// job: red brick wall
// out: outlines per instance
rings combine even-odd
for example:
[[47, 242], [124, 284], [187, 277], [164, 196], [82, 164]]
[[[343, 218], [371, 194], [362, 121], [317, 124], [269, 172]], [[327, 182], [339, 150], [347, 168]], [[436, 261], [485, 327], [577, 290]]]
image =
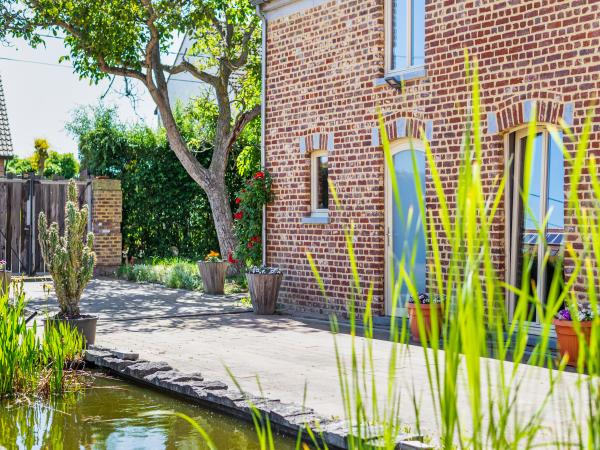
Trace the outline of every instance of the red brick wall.
[[[426, 40], [426, 78], [407, 82], [405, 95], [386, 85], [375, 86], [375, 80], [384, 75], [384, 0], [338, 0], [269, 22], [267, 47], [266, 152], [267, 167], [273, 175], [276, 200], [267, 209], [267, 262], [286, 270], [281, 299], [287, 305], [301, 309], [342, 309], [350, 294], [351, 276], [342, 229], [354, 220], [359, 272], [366, 287], [373, 282], [375, 314], [384, 314], [384, 162], [381, 148], [373, 146], [371, 135], [376, 123], [376, 108], [380, 105], [389, 125], [400, 116], [434, 123], [431, 144], [451, 202], [457, 173], [458, 159], [468, 106], [469, 90], [464, 71], [464, 48], [479, 60], [482, 108], [484, 176], [490, 182], [504, 170], [503, 133], [523, 123], [522, 106], [525, 100], [537, 100], [547, 106], [539, 116], [553, 122], [564, 112], [565, 105], [573, 104], [573, 130], [579, 133], [587, 110], [600, 91], [600, 8], [597, 0], [575, 1], [452, 1], [432, 0], [427, 3]], [[316, 133], [334, 134], [334, 148], [329, 152], [330, 174], [343, 204], [343, 211], [330, 210], [330, 223], [325, 225], [303, 225], [300, 219], [310, 213], [310, 156], [300, 152], [299, 139]], [[504, 213], [501, 207], [498, 224], [493, 228], [492, 241], [497, 267], [504, 268]], [[328, 292], [329, 304], [324, 301], [307, 262], [306, 251], [312, 252]], [[565, 224], [570, 240], [577, 240], [572, 213], [566, 210]], [[600, 137], [598, 108], [590, 148], [599, 150]], [[437, 207], [431, 185], [427, 184], [427, 207], [436, 215]], [[500, 132], [488, 133], [487, 113], [494, 113]]]

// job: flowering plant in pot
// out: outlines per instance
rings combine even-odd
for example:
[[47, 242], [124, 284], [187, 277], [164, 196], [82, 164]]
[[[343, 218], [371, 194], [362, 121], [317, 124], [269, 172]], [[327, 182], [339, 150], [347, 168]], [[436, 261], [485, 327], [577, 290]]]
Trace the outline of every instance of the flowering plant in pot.
[[222, 260], [219, 253], [215, 251], [211, 251], [205, 258], [203, 261], [198, 261], [199, 270], [203, 283], [205, 293], [212, 295], [222, 295], [224, 292], [225, 279], [228, 265], [228, 262]]
[[80, 311], [80, 300], [84, 289], [91, 279], [96, 260], [96, 256], [93, 250], [94, 237], [92, 233], [87, 233], [88, 209], [86, 204], [80, 209], [78, 205], [77, 188], [75, 182], [71, 181], [68, 186], [67, 201], [65, 208], [65, 215], [64, 232], [61, 236], [57, 222], [48, 225], [46, 216], [43, 212], [39, 214], [38, 224], [41, 253], [47, 268], [51, 275], [60, 310], [59, 313], [45, 321], [45, 327], [54, 326], [59, 322], [65, 322], [78, 330], [85, 337], [87, 345], [93, 345], [95, 340], [97, 316], [83, 315]]
[[247, 269], [246, 275], [251, 301], [255, 314], [264, 315], [270, 315], [275, 313], [279, 291], [283, 277], [283, 272], [277, 268], [265, 266], [253, 266]]
[[4, 260], [0, 260], [0, 295], [5, 292], [9, 292], [8, 291], [10, 284], [11, 278], [11, 274], [10, 272], [6, 270], [6, 261]]
[[[421, 293], [416, 300], [412, 296], [408, 300], [407, 307], [409, 316], [411, 336], [415, 340], [420, 340], [419, 323], [419, 314], [422, 318], [425, 332], [427, 337], [431, 337], [434, 319], [439, 332], [441, 328], [443, 312], [443, 297], [438, 295], [430, 296], [425, 293]], [[435, 319], [431, 318], [435, 315]]]
[[590, 305], [583, 305], [577, 304], [570, 307], [565, 307], [556, 314], [553, 322], [557, 338], [559, 352], [562, 358], [566, 356], [568, 359], [567, 365], [576, 366], [579, 358], [580, 346], [580, 338], [585, 340], [589, 345], [594, 316], [595, 316]]

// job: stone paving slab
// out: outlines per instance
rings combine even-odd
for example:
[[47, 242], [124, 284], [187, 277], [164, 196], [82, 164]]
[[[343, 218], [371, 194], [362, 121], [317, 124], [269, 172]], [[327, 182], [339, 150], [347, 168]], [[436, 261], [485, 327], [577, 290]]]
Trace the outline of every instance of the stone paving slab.
[[[208, 295], [201, 292], [166, 288], [157, 284], [145, 283], [136, 283], [110, 278], [96, 278], [89, 283], [84, 292], [81, 302], [81, 310], [86, 314], [98, 315], [101, 321], [107, 319], [113, 320], [150, 319], [189, 316], [197, 315], [248, 312], [249, 308], [242, 306], [239, 300], [248, 294], [237, 294], [224, 296]], [[28, 307], [39, 311], [43, 315], [46, 310], [51, 314], [58, 311], [56, 299], [53, 293], [47, 296], [43, 288], [44, 282], [25, 282], [24, 287], [29, 302]]]

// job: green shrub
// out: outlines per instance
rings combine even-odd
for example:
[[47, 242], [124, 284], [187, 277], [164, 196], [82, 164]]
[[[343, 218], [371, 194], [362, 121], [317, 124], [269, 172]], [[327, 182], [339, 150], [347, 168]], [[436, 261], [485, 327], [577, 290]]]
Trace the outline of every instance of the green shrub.
[[134, 265], [132, 270], [133, 274], [133, 280], [139, 282], [143, 282], [158, 283], [161, 281], [156, 267], [148, 265]]
[[167, 268], [164, 273], [163, 282], [166, 287], [190, 290], [195, 290], [201, 287], [201, 281], [199, 276], [197, 267], [195, 265], [187, 263], [179, 263]]

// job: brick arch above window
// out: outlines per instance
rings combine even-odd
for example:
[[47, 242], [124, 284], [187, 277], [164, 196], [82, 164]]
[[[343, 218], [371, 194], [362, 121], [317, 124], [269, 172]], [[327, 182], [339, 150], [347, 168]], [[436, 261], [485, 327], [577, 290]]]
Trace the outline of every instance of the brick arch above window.
[[504, 133], [529, 122], [534, 118], [533, 114], [535, 113], [535, 118], [538, 123], [548, 123], [558, 125], [561, 118], [569, 125], [572, 125], [573, 113], [573, 103], [566, 103], [553, 99], [548, 98], [546, 99], [518, 99], [507, 104], [498, 110], [487, 114], [487, 130], [489, 134]]
[[[422, 139], [421, 129], [424, 132], [427, 139], [431, 141], [433, 133], [433, 120], [424, 120], [413, 117], [399, 117], [401, 118], [389, 119], [384, 119], [385, 128], [388, 139], [390, 142], [398, 139], [407, 138]], [[372, 146], [380, 146], [382, 141], [379, 127], [374, 127], [372, 130]]]
[[314, 151], [321, 150], [325, 150], [329, 151], [333, 150], [334, 146], [334, 133], [310, 133], [299, 137], [299, 145], [301, 154], [309, 154]]

